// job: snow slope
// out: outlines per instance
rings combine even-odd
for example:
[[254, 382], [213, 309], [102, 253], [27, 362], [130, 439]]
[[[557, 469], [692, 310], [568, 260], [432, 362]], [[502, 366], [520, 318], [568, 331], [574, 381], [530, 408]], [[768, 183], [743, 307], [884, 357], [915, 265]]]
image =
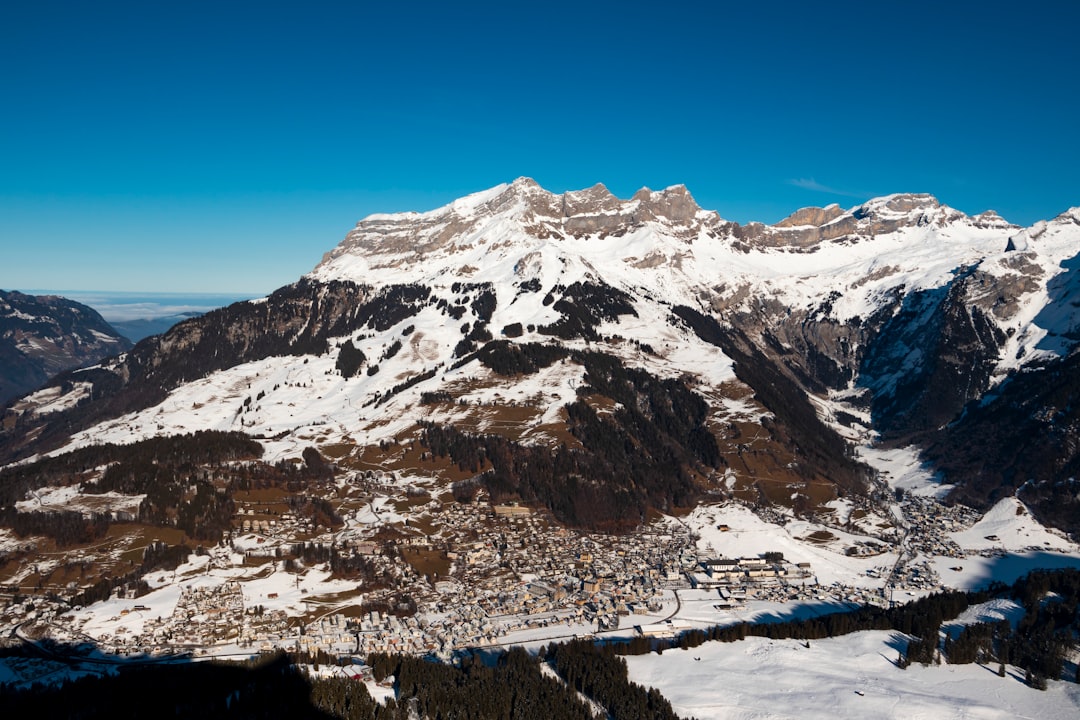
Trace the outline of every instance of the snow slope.
[[1027, 276], [1033, 281], [1019, 306], [993, 316], [1011, 343], [1002, 356], [998, 376], [1040, 354], [1061, 354], [1075, 343], [1066, 336], [1078, 325], [1075, 312], [1059, 299], [1080, 242], [1080, 209], [1075, 208], [1050, 221], [1023, 230], [988, 212], [971, 218], [925, 195], [889, 195], [850, 209], [820, 226], [739, 226], [697, 206], [682, 185], [655, 192], [644, 189], [628, 201], [618, 200], [601, 186], [556, 196], [525, 177], [428, 212], [366, 217], [309, 275], [312, 279], [418, 283], [439, 287], [463, 280], [494, 283], [503, 308], [517, 281], [538, 277], [543, 290], [593, 277], [625, 290], [696, 307], [704, 303], [749, 309], [766, 297], [790, 308], [816, 308], [828, 297], [830, 315], [840, 321], [869, 317], [886, 302], [897, 287], [906, 293], [940, 287], [953, 279], [959, 268], [977, 267], [991, 277]]
[[[696, 376], [703, 394], [734, 378], [730, 358], [670, 319], [672, 305], [687, 305], [724, 318], [725, 313], [805, 313], [808, 321], [828, 316], [840, 324], [871, 316], [903, 294], [939, 287], [955, 278], [958, 268], [977, 266], [988, 276], [1026, 277], [1018, 303], [990, 315], [1008, 337], [993, 375], [998, 379], [1032, 358], [1067, 351], [1074, 318], [1066, 299], [1072, 280], [1070, 260], [1080, 243], [1080, 210], [1023, 231], [992, 214], [969, 217], [926, 196], [892, 195], [843, 211], [833, 207], [823, 225], [738, 226], [698, 207], [683, 186], [640, 192], [628, 201], [615, 198], [601, 186], [556, 196], [525, 177], [423, 213], [378, 214], [365, 218], [307, 277], [316, 281], [350, 280], [377, 289], [396, 284], [424, 285], [446, 302], [466, 306], [484, 286], [498, 300], [488, 326], [493, 334], [515, 323], [527, 329], [519, 342], [547, 342], [551, 337], [531, 330], [560, 319], [550, 295], [577, 282], [600, 282], [629, 294], [636, 312], [599, 327], [600, 336], [621, 338], [621, 343], [595, 347], [578, 340], [563, 344], [617, 354], [661, 377]], [[474, 363], [453, 371], [455, 349], [472, 314], [456, 322], [430, 304], [416, 315], [385, 330], [335, 339], [329, 356], [269, 358], [224, 370], [174, 389], [163, 403], [87, 430], [75, 438], [75, 445], [96, 441], [128, 442], [153, 435], [201, 428], [238, 429], [266, 437], [287, 436], [272, 452], [287, 455], [317, 436], [363, 443], [377, 442], [412, 427], [420, 394], [450, 386], [475, 388], [467, 399], [480, 403], [532, 403], [544, 416], [524, 425], [524, 436], [553, 419], [556, 408], [572, 395], [575, 369], [562, 367], [512, 383], [500, 382]], [[349, 338], [380, 371], [346, 380], [335, 373], [336, 346]], [[864, 413], [836, 394], [821, 408], [843, 411], [869, 425]], [[67, 397], [41, 396], [39, 414], [84, 396], [72, 390]], [[425, 372], [437, 375], [386, 401], [396, 384]], [[709, 400], [724, 406], [716, 421], [751, 409], [713, 396]], [[381, 357], [398, 341], [404, 348], [390, 359]]]
[[795, 640], [772, 640], [752, 637], [737, 643], [708, 643], [696, 648], [626, 658], [631, 681], [659, 689], [681, 717], [695, 717], [701, 720], [834, 720], [838, 718], [977, 718], [981, 720], [1011, 720], [1017, 718], [1074, 719], [1080, 706], [1080, 684], [1053, 681], [1045, 692], [1031, 689], [1013, 667], [1004, 679], [996, 676], [996, 670], [976, 665], [911, 666], [902, 671], [894, 663], [904, 639], [893, 633], [874, 631], [812, 642], [810, 649]]

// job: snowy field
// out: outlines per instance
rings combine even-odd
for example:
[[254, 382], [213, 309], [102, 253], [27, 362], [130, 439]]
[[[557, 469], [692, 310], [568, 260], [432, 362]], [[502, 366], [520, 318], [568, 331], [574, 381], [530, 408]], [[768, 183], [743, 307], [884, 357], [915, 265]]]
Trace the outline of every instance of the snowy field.
[[707, 643], [697, 648], [627, 658], [631, 681], [657, 688], [673, 705], [680, 717], [702, 720], [764, 720], [769, 719], [834, 720], [838, 718], [993, 719], [1036, 718], [1040, 720], [1073, 720], [1080, 715], [1080, 684], [1053, 681], [1045, 692], [1031, 689], [1013, 669], [1003, 678], [997, 676], [995, 668], [973, 665], [911, 666], [903, 671], [894, 664], [905, 641], [898, 633], [869, 631], [832, 639], [812, 641], [809, 649], [798, 641], [751, 638], [735, 643]]

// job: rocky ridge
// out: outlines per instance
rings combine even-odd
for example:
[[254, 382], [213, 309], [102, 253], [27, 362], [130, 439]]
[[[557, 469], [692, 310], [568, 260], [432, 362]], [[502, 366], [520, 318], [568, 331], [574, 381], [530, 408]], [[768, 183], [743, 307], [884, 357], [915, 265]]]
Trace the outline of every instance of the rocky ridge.
[[[135, 438], [199, 428], [242, 429], [268, 440], [271, 454], [294, 455], [312, 436], [358, 448], [415, 435], [418, 420], [509, 438], [513, 443], [586, 448], [614, 426], [629, 434], [616, 442], [679, 444], [680, 486], [778, 499], [785, 484], [802, 489], [783, 497], [873, 492], [849, 442], [941, 443], [941, 430], [971, 409], [996, 404], [1019, 373], [1041, 372], [1067, 361], [1080, 338], [1074, 303], [1080, 209], [1025, 229], [989, 212], [970, 217], [926, 195], [890, 195], [850, 208], [807, 208], [774, 225], [738, 225], [698, 206], [684, 186], [640, 191], [623, 201], [600, 186], [554, 195], [524, 177], [430, 212], [368, 216], [304, 278], [259, 302], [241, 303], [180, 325], [87, 375], [101, 400], [74, 413], [44, 413], [27, 400], [9, 410], [2, 450], [7, 459], [94, 438]], [[696, 426], [662, 431], [664, 402], [689, 403], [682, 387], [707, 403]]]

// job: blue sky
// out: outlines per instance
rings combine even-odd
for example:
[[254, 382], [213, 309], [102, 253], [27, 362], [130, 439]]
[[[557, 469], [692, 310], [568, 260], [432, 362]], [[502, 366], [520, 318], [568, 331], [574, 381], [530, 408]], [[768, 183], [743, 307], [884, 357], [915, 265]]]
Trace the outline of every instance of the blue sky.
[[603, 183], [622, 198], [641, 188], [685, 183], [701, 205], [733, 220], [774, 222], [800, 207], [838, 202], [846, 208], [877, 194], [925, 191], [970, 214], [990, 208], [1023, 225], [1080, 204], [1079, 2], [927, 3], [696, 2], [396, 3], [338, 2], [56, 2], [5, 2], [0, 18], [0, 288], [264, 294], [307, 273], [366, 213], [430, 208], [525, 174], [557, 192]]

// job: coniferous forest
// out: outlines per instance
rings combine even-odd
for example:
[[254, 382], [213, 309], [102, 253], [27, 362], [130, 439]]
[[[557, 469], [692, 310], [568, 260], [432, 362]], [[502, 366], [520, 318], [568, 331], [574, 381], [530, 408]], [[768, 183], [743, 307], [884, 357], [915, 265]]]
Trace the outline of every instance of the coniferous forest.
[[[579, 399], [567, 406], [568, 426], [582, 448], [570, 448], [565, 444], [553, 450], [512, 442], [500, 436], [468, 434], [453, 427], [423, 423], [422, 443], [436, 456], [448, 457], [462, 469], [477, 473], [495, 502], [517, 501], [547, 507], [561, 523], [592, 530], [619, 531], [639, 526], [650, 508], [665, 510], [691, 505], [701, 494], [695, 479], [696, 470], [718, 468], [724, 463], [715, 438], [705, 425], [710, 410], [706, 401], [679, 380], [658, 378], [643, 370], [626, 367], [618, 358], [602, 353], [576, 351], [569, 353], [541, 344], [512, 345], [502, 340], [488, 344], [476, 354], [483, 363], [500, 374], [532, 373], [566, 357], [586, 367], [585, 385], [577, 390]], [[586, 400], [596, 394], [613, 400], [619, 409], [604, 418]]]

